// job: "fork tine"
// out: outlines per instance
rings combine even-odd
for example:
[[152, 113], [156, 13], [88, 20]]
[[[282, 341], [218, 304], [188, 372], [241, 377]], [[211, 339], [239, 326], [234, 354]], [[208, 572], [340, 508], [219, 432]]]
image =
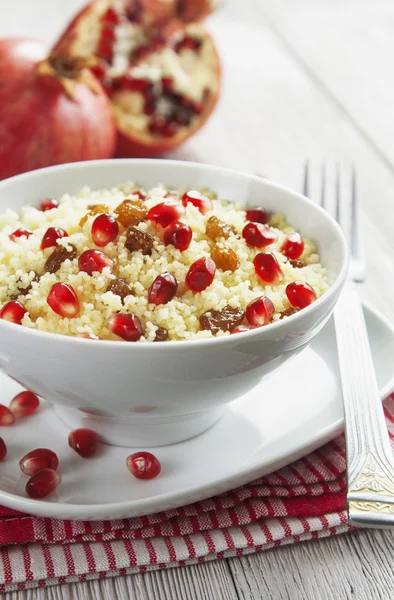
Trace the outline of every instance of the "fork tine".
[[310, 160], [306, 159], [304, 167], [304, 172], [303, 191], [303, 195], [307, 197], [309, 197], [309, 161]]

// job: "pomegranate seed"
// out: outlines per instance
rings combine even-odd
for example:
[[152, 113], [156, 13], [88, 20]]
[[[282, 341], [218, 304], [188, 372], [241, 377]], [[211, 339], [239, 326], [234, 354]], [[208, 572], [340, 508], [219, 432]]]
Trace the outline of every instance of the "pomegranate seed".
[[136, 478], [146, 480], [155, 478], [161, 471], [161, 465], [158, 459], [154, 455], [149, 452], [141, 451], [128, 456], [126, 460], [126, 465], [128, 469]]
[[30, 391], [23, 391], [15, 396], [12, 400], [9, 407], [11, 411], [15, 416], [17, 418], [26, 416], [36, 411], [40, 403], [39, 399], [36, 394]]
[[270, 253], [260, 253], [256, 255], [253, 261], [256, 273], [264, 282], [269, 283], [276, 283], [280, 282], [283, 278], [283, 274], [279, 264], [274, 254]]
[[95, 76], [100, 80], [104, 80], [106, 73], [106, 69], [103, 63], [100, 62], [90, 67], [90, 69]]
[[148, 302], [158, 305], [161, 304], [165, 304], [172, 300], [177, 290], [178, 284], [176, 279], [171, 273], [167, 272], [158, 276], [154, 281], [149, 289], [148, 294]]
[[94, 431], [84, 428], [80, 428], [82, 429], [77, 429], [70, 432], [68, 439], [69, 446], [78, 453], [81, 457], [86, 458], [90, 457], [96, 452], [98, 444], [98, 439], [97, 435]]
[[56, 227], [49, 227], [45, 233], [42, 239], [41, 246], [41, 251], [49, 247], [58, 246], [58, 240], [65, 237], [68, 237], [68, 233], [64, 229]]
[[40, 202], [40, 210], [45, 212], [46, 211], [54, 209], [58, 207], [59, 205], [58, 201], [55, 199], [45, 199]]
[[195, 292], [200, 292], [206, 289], [214, 280], [216, 270], [216, 266], [213, 260], [209, 257], [203, 257], [194, 262], [190, 267], [186, 277], [186, 283], [189, 288], [190, 289]]
[[92, 239], [96, 246], [102, 247], [115, 240], [119, 233], [119, 226], [116, 220], [111, 216], [107, 214], [100, 214], [93, 222], [91, 231], [92, 235]]
[[167, 92], [172, 92], [173, 86], [173, 78], [171, 77], [162, 77], [161, 80], [163, 91], [169, 93]]
[[232, 330], [230, 334], [234, 334], [246, 332], [255, 329], [255, 327], [246, 325], [239, 325], [239, 326]]
[[163, 202], [152, 207], [149, 211], [147, 217], [150, 220], [162, 226], [162, 227], [166, 227], [178, 219], [184, 213], [184, 209], [182, 205], [174, 200], [170, 199]]
[[263, 296], [251, 302], [247, 307], [245, 313], [247, 321], [250, 325], [258, 327], [262, 326], [267, 325], [275, 311], [274, 305], [271, 300], [267, 296]]
[[140, 320], [136, 315], [123, 313], [118, 313], [118, 314], [111, 316], [108, 320], [106, 325], [109, 331], [127, 341], [132, 342], [138, 341], [143, 336], [142, 327]]
[[153, 100], [150, 101], [145, 103], [144, 110], [144, 114], [151, 116], [154, 114], [155, 114], [157, 106], [155, 101]]
[[5, 405], [0, 404], [0, 426], [9, 426], [14, 424], [15, 420], [15, 416], [8, 407], [4, 406]]
[[105, 253], [99, 250], [90, 249], [83, 252], [78, 259], [79, 269], [91, 275], [95, 272], [101, 273], [106, 266], [112, 268], [114, 263], [112, 259], [108, 257]]
[[314, 290], [308, 283], [299, 281], [295, 281], [295, 282], [288, 284], [286, 288], [286, 294], [289, 300], [292, 305], [301, 309], [306, 307], [314, 302], [318, 298]]
[[277, 236], [273, 230], [265, 225], [255, 222], [251, 222], [246, 224], [242, 232], [243, 237], [249, 246], [260, 248], [266, 247], [276, 241]]
[[88, 339], [93, 340], [97, 340], [101, 339], [97, 336], [91, 333], [87, 332], [84, 333], [76, 334], [75, 337], [80, 338]]
[[47, 297], [47, 303], [55, 313], [65, 318], [74, 318], [80, 313], [80, 303], [75, 291], [71, 286], [65, 283], [58, 282], [53, 285]]
[[304, 249], [304, 242], [302, 238], [298, 232], [294, 232], [287, 235], [281, 247], [281, 252], [290, 259], [295, 260], [299, 258], [302, 254]]
[[185, 207], [189, 203], [193, 204], [201, 212], [199, 213], [205, 214], [213, 209], [213, 206], [211, 201], [208, 197], [201, 193], [195, 190], [190, 190], [192, 191], [185, 192], [182, 197], [182, 202]]
[[9, 239], [13, 241], [15, 241], [19, 238], [24, 237], [28, 238], [33, 232], [25, 228], [21, 227], [9, 235]]
[[255, 207], [257, 208], [250, 209], [246, 211], [246, 217], [248, 221], [264, 224], [268, 223], [269, 219], [270, 219], [270, 215], [268, 211], [262, 207]]
[[192, 231], [190, 227], [186, 224], [180, 221], [175, 221], [165, 229], [164, 234], [163, 240], [165, 245], [173, 245], [177, 249], [181, 251], [185, 250], [189, 247], [192, 240]]
[[131, 195], [133, 196], [137, 196], [140, 200], [144, 200], [146, 199], [146, 195], [140, 191], [139, 190], [137, 191], [133, 191]]
[[45, 469], [50, 469], [57, 470], [59, 462], [57, 455], [52, 450], [44, 448], [37, 448], [28, 453], [20, 460], [19, 465], [22, 472], [30, 477]]
[[0, 318], [16, 324], [21, 324], [24, 316], [27, 312], [24, 306], [18, 301], [10, 301], [4, 305], [0, 313]]
[[4, 438], [0, 438], [0, 461], [3, 461], [7, 454], [7, 447], [3, 439]]
[[49, 495], [57, 488], [61, 481], [61, 477], [55, 470], [46, 468], [40, 471], [30, 478], [26, 485], [26, 492], [29, 497], [36, 499], [44, 498]]
[[154, 135], [158, 135], [169, 138], [175, 136], [178, 131], [179, 127], [176, 122], [160, 115], [157, 115], [151, 122], [149, 126], [150, 133]]
[[108, 24], [117, 25], [119, 22], [119, 18], [117, 13], [114, 9], [110, 8], [109, 7], [102, 17], [102, 19], [103, 23]]

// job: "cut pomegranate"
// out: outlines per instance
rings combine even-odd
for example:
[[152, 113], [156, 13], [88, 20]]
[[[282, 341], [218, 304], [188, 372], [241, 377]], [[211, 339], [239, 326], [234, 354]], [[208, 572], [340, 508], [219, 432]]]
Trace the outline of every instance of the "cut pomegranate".
[[45, 448], [37, 448], [28, 453], [20, 460], [19, 465], [22, 472], [28, 476], [32, 476], [45, 469], [50, 469], [57, 470], [59, 462], [56, 454], [52, 450]]
[[285, 239], [281, 247], [281, 252], [290, 259], [294, 260], [299, 259], [303, 252], [304, 248], [304, 242], [300, 234], [296, 232], [291, 232], [293, 233], [288, 234]]
[[139, 341], [143, 334], [141, 322], [139, 318], [136, 315], [123, 313], [118, 313], [118, 314], [111, 316], [108, 320], [106, 325], [109, 331], [126, 341], [131, 342]]
[[255, 327], [246, 325], [239, 325], [239, 326], [232, 330], [231, 333], [232, 334], [236, 334], [246, 332], [255, 329]]
[[61, 479], [60, 475], [55, 470], [46, 468], [40, 471], [30, 478], [26, 485], [26, 492], [29, 497], [36, 499], [43, 498], [53, 493], [60, 483]]
[[191, 190], [184, 193], [182, 197], [182, 202], [185, 208], [189, 202], [196, 207], [202, 214], [205, 214], [213, 209], [213, 205], [210, 199], [205, 195], [195, 190]]
[[64, 229], [56, 227], [49, 227], [45, 233], [42, 239], [41, 246], [41, 251], [49, 247], [57, 246], [58, 240], [65, 237], [68, 237], [68, 233]]
[[256, 273], [265, 283], [276, 284], [283, 280], [283, 273], [277, 260], [274, 254], [270, 253], [260, 253], [255, 256], [253, 262]]
[[209, 257], [203, 257], [194, 262], [190, 267], [186, 277], [186, 283], [190, 290], [194, 292], [200, 292], [206, 289], [213, 281], [215, 276], [216, 268], [214, 261]]
[[12, 241], [16, 241], [18, 239], [22, 237], [24, 237], [28, 238], [33, 232], [23, 227], [21, 227], [9, 235], [9, 239]]
[[0, 318], [16, 324], [21, 324], [24, 316], [28, 311], [25, 308], [20, 302], [16, 300], [12, 300], [4, 305], [0, 312]]
[[176, 279], [171, 273], [167, 272], [156, 277], [154, 281], [148, 291], [148, 302], [157, 305], [161, 304], [165, 304], [171, 301], [175, 295], [177, 290], [178, 284]]
[[107, 214], [100, 215], [93, 221], [91, 233], [92, 233], [92, 239], [96, 246], [102, 247], [115, 240], [119, 233], [119, 226], [116, 220], [111, 216]]
[[91, 275], [95, 272], [101, 273], [104, 268], [108, 267], [112, 269], [114, 264], [113, 260], [109, 256], [103, 252], [99, 250], [90, 249], [83, 252], [80, 256], [78, 260], [79, 269]]
[[80, 313], [80, 304], [76, 293], [72, 286], [62, 282], [58, 282], [53, 285], [47, 297], [47, 303], [55, 313], [64, 318], [75, 318]]
[[262, 248], [266, 247], [271, 244], [274, 243], [277, 238], [276, 233], [272, 229], [265, 225], [255, 222], [251, 222], [246, 224], [242, 232], [243, 237], [249, 246], [253, 247]]
[[168, 227], [172, 223], [180, 218], [184, 214], [184, 209], [182, 205], [173, 199], [169, 199], [152, 207], [149, 211], [147, 217], [150, 220], [164, 227]]
[[0, 437], [0, 461], [3, 461], [7, 454], [7, 447], [3, 439], [3, 438]]
[[274, 305], [268, 297], [264, 296], [253, 301], [247, 306], [246, 311], [246, 318], [249, 324], [256, 327], [267, 325], [275, 311]]
[[45, 212], [46, 211], [54, 209], [58, 207], [59, 203], [56, 199], [52, 199], [48, 198], [49, 199], [45, 199], [40, 202], [40, 210]]
[[39, 399], [36, 394], [30, 391], [23, 391], [15, 396], [12, 400], [9, 407], [12, 412], [15, 416], [17, 418], [26, 416], [36, 411], [40, 403]]
[[70, 432], [68, 439], [69, 446], [78, 453], [81, 457], [86, 458], [90, 457], [96, 452], [98, 444], [98, 439], [97, 435], [94, 431], [84, 428], [80, 428], [82, 429], [77, 429]]
[[5, 405], [0, 404], [0, 426], [9, 426], [14, 424], [15, 420], [15, 416], [8, 407], [4, 406]]
[[97, 336], [89, 332], [85, 332], [85, 333], [76, 334], [75, 337], [80, 338], [93, 340], [97, 340], [101, 339]]
[[128, 456], [126, 460], [126, 465], [128, 469], [136, 478], [146, 480], [155, 478], [161, 471], [161, 465], [158, 459], [154, 455], [149, 452], [141, 451]]
[[250, 209], [246, 211], [246, 217], [248, 221], [264, 224], [268, 223], [268, 222], [270, 218], [270, 214], [267, 210], [262, 207], [255, 207], [257, 208]]
[[286, 294], [290, 302], [293, 306], [301, 309], [306, 307], [314, 302], [317, 298], [316, 292], [314, 290], [308, 283], [299, 281], [295, 281], [295, 282], [288, 284], [286, 288]]
[[163, 239], [165, 245], [173, 245], [177, 249], [181, 251], [185, 251], [190, 245], [192, 240], [192, 231], [189, 225], [177, 220], [172, 223], [165, 229]]

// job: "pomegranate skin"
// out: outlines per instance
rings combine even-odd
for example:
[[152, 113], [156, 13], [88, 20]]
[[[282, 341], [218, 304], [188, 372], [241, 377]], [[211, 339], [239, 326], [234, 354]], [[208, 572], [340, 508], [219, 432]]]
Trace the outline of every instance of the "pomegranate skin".
[[85, 84], [74, 80], [72, 96], [67, 95], [61, 84], [52, 77], [48, 76], [42, 77], [37, 75], [36, 70], [41, 60], [45, 59], [46, 52], [45, 45], [37, 41], [18, 38], [0, 40], [0, 80], [3, 84], [0, 88], [0, 180], [17, 174], [52, 165], [94, 159], [108, 158], [113, 155], [116, 138], [114, 124], [109, 101], [93, 75], [87, 70], [83, 71], [85, 81], [96, 87], [96, 93]]

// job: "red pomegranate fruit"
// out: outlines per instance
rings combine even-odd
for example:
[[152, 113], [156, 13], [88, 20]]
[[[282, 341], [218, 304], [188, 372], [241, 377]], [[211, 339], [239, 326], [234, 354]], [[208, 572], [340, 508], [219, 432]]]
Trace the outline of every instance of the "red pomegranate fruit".
[[45, 45], [37, 41], [25, 39], [2, 39], [0, 43], [0, 145], [0, 180], [24, 172], [51, 165], [93, 159], [107, 158], [113, 155], [115, 140], [115, 129], [109, 101], [96, 79], [88, 69], [81, 66], [86, 63], [82, 60], [46, 58]]

